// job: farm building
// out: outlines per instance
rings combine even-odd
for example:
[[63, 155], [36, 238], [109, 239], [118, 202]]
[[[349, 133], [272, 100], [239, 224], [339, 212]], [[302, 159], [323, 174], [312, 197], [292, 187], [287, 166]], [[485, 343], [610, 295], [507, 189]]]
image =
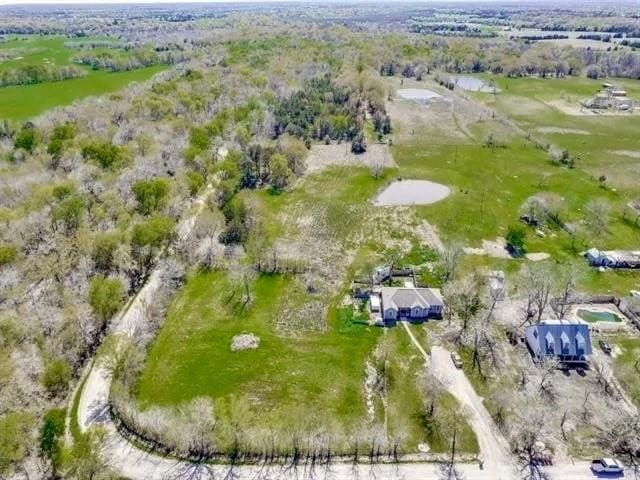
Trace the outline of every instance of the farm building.
[[537, 359], [548, 357], [554, 357], [563, 362], [587, 362], [587, 356], [592, 353], [590, 334], [588, 325], [574, 321], [558, 320], [545, 320], [538, 324], [526, 328], [526, 341], [533, 355]]
[[590, 248], [585, 254], [586, 258], [592, 266], [597, 267], [620, 268], [640, 268], [640, 251], [623, 251], [619, 250], [605, 251], [601, 251], [595, 248]]
[[584, 102], [583, 101], [583, 106], [593, 109], [605, 109], [614, 108], [620, 110], [633, 110], [634, 106], [633, 100], [627, 96], [627, 91], [618, 88], [612, 84], [605, 83], [602, 90], [592, 98]]
[[425, 320], [428, 318], [441, 318], [444, 305], [441, 294], [440, 289], [410, 287], [410, 288], [383, 287], [381, 290], [383, 318], [385, 322], [392, 322], [403, 319], [410, 320]]

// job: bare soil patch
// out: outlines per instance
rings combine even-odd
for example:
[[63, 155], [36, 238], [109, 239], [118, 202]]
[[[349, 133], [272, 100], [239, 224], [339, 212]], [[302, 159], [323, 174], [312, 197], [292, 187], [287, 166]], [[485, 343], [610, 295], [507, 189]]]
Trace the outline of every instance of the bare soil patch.
[[313, 145], [310, 150], [307, 160], [307, 166], [306, 173], [312, 173], [317, 172], [332, 166], [345, 166], [366, 167], [373, 168], [374, 166], [387, 167], [397, 167], [392, 157], [386, 144], [373, 144], [368, 146], [367, 151], [361, 154], [352, 154], [349, 143], [342, 144], [318, 145]]
[[545, 252], [539, 252], [535, 253], [528, 253], [524, 256], [528, 259], [535, 262], [540, 261], [546, 260], [546, 259], [550, 258], [550, 254], [549, 254]]
[[625, 156], [631, 158], [640, 159], [640, 151], [618, 150], [609, 150], [606, 152], [614, 155], [623, 156]]
[[591, 135], [591, 132], [585, 130], [570, 128], [566, 128], [550, 126], [544, 126], [536, 128], [536, 132], [537, 131], [541, 133], [556, 134], [561, 134], [582, 135]]

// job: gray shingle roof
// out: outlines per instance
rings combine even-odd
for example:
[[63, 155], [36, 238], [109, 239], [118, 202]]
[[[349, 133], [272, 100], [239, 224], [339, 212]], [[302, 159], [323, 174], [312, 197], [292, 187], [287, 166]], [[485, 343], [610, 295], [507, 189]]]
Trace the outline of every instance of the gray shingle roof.
[[382, 300], [384, 308], [411, 308], [417, 305], [424, 309], [428, 306], [442, 306], [443, 302], [432, 289], [426, 288], [406, 288], [382, 287]]

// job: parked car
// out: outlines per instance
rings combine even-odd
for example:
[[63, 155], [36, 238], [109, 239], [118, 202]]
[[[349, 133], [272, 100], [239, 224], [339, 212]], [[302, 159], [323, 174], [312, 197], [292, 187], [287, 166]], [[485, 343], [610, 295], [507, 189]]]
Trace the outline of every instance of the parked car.
[[463, 363], [462, 359], [458, 353], [456, 352], [451, 352], [451, 358], [453, 363], [456, 368], [461, 369], [462, 369], [463, 365]]
[[604, 353], [610, 355], [612, 351], [612, 347], [611, 344], [604, 340], [600, 340], [599, 343], [600, 348], [601, 348]]
[[601, 459], [593, 460], [591, 464], [591, 470], [595, 473], [606, 473], [619, 474], [624, 472], [624, 468], [622, 464], [617, 460], [612, 458], [605, 458]]

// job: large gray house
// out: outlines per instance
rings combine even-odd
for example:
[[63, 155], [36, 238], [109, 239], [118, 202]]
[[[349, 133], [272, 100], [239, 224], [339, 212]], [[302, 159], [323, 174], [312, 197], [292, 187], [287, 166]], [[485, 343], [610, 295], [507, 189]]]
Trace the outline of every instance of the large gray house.
[[439, 289], [407, 287], [398, 288], [394, 287], [382, 287], [381, 292], [383, 320], [387, 323], [402, 320], [425, 320], [428, 318], [441, 318], [444, 306], [441, 294]]
[[541, 359], [547, 357], [554, 357], [563, 362], [587, 362], [587, 356], [592, 353], [592, 348], [589, 328], [587, 324], [574, 321], [558, 320], [545, 320], [538, 324], [526, 328], [526, 341], [535, 359]]

